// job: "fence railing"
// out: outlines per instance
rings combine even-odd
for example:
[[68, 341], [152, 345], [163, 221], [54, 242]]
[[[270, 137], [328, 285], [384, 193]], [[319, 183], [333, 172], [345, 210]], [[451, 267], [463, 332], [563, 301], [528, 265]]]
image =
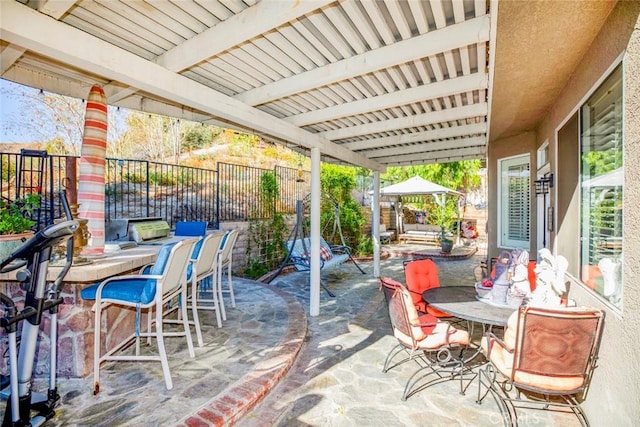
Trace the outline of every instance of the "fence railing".
[[[275, 174], [280, 194], [275, 210], [281, 213], [295, 213], [295, 203], [309, 192], [309, 172], [278, 166], [273, 169], [265, 169], [219, 162], [214, 170], [146, 161], [107, 158], [105, 168], [105, 220], [129, 218], [159, 217], [167, 221], [173, 229], [177, 221], [206, 220], [211, 228], [217, 228], [220, 222], [231, 221], [246, 221], [250, 218], [262, 218], [270, 215], [260, 194], [262, 176], [267, 172]], [[58, 190], [67, 188], [71, 181], [71, 171], [77, 169], [78, 157], [70, 156], [49, 155], [46, 159], [42, 187], [43, 203], [56, 219], [64, 215], [57, 197]], [[2, 176], [1, 197], [11, 200], [18, 196], [17, 178], [20, 162], [20, 153], [0, 153], [0, 168]], [[47, 216], [47, 223], [52, 220]]]

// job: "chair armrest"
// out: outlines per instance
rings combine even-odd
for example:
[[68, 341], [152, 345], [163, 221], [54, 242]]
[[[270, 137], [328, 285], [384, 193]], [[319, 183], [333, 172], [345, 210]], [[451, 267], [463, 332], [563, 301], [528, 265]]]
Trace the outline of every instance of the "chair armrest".
[[490, 362], [490, 355], [493, 348], [494, 344], [497, 344], [509, 353], [513, 354], [515, 350], [508, 347], [504, 341], [504, 340], [495, 335], [493, 332], [486, 332], [485, 336], [487, 339], [487, 353], [485, 356]]
[[146, 274], [145, 271], [145, 270], [150, 268], [155, 264], [153, 263], [149, 263], [144, 265], [140, 268], [139, 273], [141, 275]]

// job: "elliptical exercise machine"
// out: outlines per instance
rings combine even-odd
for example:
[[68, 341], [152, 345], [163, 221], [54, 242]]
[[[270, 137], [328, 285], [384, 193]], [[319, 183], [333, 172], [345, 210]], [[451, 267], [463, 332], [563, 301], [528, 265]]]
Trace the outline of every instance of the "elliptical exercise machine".
[[[73, 252], [73, 234], [80, 224], [75, 220], [68, 220], [57, 224], [51, 225], [38, 232], [10, 254], [8, 258], [0, 262], [0, 272], [4, 273], [23, 268], [16, 273], [17, 280], [22, 283], [26, 291], [24, 307], [20, 312], [11, 298], [0, 292], [0, 303], [4, 308], [4, 314], [0, 321], [0, 326], [6, 330], [8, 339], [10, 378], [9, 393], [2, 427], [31, 426], [38, 426], [54, 416], [54, 409], [60, 399], [57, 389], [56, 378], [57, 336], [57, 319], [58, 307], [63, 301], [60, 295], [62, 281], [72, 264]], [[43, 313], [48, 310], [50, 314], [50, 361], [49, 388], [46, 395], [31, 392], [31, 381], [40, 325]], [[47, 290], [47, 275], [52, 248], [67, 241], [67, 260], [60, 273]], [[19, 349], [17, 335], [19, 322], [23, 320]], [[67, 203], [63, 203], [67, 218], [71, 218]]]

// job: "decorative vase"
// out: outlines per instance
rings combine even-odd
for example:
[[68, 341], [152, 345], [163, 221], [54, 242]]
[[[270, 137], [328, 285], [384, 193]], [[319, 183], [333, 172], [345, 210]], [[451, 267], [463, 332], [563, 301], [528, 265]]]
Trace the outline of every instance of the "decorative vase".
[[503, 305], [507, 305], [507, 298], [511, 284], [509, 280], [504, 280], [503, 278], [499, 278], [494, 281], [493, 287], [491, 293], [491, 299], [494, 303]]
[[441, 244], [441, 252], [445, 253], [449, 253], [452, 251], [453, 247], [453, 242], [451, 241], [442, 241]]
[[0, 235], [0, 260], [3, 260], [9, 257], [10, 254], [16, 249], [25, 241], [35, 234], [31, 231], [27, 231], [19, 234], [14, 234]]

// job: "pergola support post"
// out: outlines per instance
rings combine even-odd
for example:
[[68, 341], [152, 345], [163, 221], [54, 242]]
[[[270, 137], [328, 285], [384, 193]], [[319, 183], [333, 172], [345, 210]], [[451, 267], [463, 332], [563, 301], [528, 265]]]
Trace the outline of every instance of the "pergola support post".
[[373, 255], [374, 259], [374, 277], [380, 277], [380, 200], [380, 171], [374, 171], [373, 176], [373, 189], [372, 212], [372, 232], [374, 247]]
[[319, 316], [321, 279], [320, 274], [320, 207], [321, 193], [320, 176], [321, 172], [320, 157], [320, 151], [317, 147], [310, 150], [311, 158], [311, 170], [310, 227], [311, 257], [310, 268], [310, 316]]

